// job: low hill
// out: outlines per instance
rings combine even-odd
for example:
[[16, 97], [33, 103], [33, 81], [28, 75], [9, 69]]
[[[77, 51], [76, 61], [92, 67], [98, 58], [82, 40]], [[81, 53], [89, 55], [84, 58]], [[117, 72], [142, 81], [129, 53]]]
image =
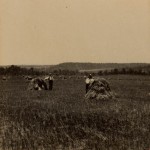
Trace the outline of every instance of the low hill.
[[148, 65], [150, 68], [150, 64], [142, 63], [62, 63], [51, 67], [50, 69], [54, 70], [58, 69], [62, 69], [63, 71], [63, 69], [72, 70], [78, 70], [82, 72], [83, 71], [92, 71], [97, 72], [97, 71], [106, 69], [109, 70], [116, 68], [139, 68], [137, 67], [144, 68], [142, 67], [147, 68], [148, 68]]
[[27, 65], [29, 66], [25, 65], [23, 65], [19, 67], [30, 69], [31, 68], [33, 68], [38, 71], [50, 72], [55, 65]]
[[[33, 68], [35, 70], [39, 71], [50, 72], [56, 70], [74, 70], [72, 71], [78, 70], [80, 72], [97, 72], [101, 70], [101, 71], [106, 70], [111, 70], [115, 68], [117, 69], [128, 68], [132, 68], [137, 69], [146, 70], [150, 71], [150, 64], [146, 63], [88, 63], [72, 62], [68, 62], [66, 63], [62, 63], [55, 65], [20, 65], [21, 68], [26, 68], [28, 69]], [[8, 66], [2, 66], [5, 67], [10, 67]]]

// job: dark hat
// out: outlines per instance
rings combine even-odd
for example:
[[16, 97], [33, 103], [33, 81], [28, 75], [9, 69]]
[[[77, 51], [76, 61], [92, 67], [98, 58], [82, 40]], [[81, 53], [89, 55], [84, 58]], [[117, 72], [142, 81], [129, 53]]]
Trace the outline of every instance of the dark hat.
[[92, 76], [93, 75], [89, 74], [89, 78], [92, 78]]

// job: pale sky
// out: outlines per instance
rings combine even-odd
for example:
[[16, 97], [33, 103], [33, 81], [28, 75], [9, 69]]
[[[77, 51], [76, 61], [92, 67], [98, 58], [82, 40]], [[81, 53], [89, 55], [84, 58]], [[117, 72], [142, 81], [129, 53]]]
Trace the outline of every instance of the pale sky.
[[21, 64], [57, 64], [63, 62], [98, 62], [96, 63], [115, 62], [121, 63], [128, 62], [145, 62], [150, 63], [150, 0], [0, 0], [0, 65]]

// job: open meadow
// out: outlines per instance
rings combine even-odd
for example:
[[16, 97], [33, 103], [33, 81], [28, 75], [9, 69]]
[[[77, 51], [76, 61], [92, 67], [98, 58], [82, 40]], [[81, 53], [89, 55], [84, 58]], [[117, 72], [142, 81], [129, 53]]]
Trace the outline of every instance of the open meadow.
[[27, 90], [29, 82], [26, 81], [23, 77], [19, 76], [9, 77], [5, 82], [0, 76], [0, 148], [3, 150], [60, 150], [69, 150], [150, 150], [150, 76], [113, 75], [104, 77], [110, 82], [110, 87], [117, 95], [115, 99], [105, 101], [87, 100], [84, 98], [85, 92], [85, 86], [84, 79], [73, 79], [61, 80], [59, 79], [54, 81], [54, 87], [53, 91], [44, 90], [42, 91], [29, 91]]

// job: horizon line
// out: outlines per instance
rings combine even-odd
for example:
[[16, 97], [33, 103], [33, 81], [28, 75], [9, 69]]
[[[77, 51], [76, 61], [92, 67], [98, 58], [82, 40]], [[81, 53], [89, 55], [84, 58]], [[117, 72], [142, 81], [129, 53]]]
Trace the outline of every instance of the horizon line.
[[53, 66], [66, 63], [84, 63], [89, 64], [87, 63], [94, 64], [150, 64], [150, 62], [60, 62], [62, 63], [50, 64], [5, 64], [1, 65], [0, 63], [0, 66], [12, 66], [10, 65], [19, 66]]

